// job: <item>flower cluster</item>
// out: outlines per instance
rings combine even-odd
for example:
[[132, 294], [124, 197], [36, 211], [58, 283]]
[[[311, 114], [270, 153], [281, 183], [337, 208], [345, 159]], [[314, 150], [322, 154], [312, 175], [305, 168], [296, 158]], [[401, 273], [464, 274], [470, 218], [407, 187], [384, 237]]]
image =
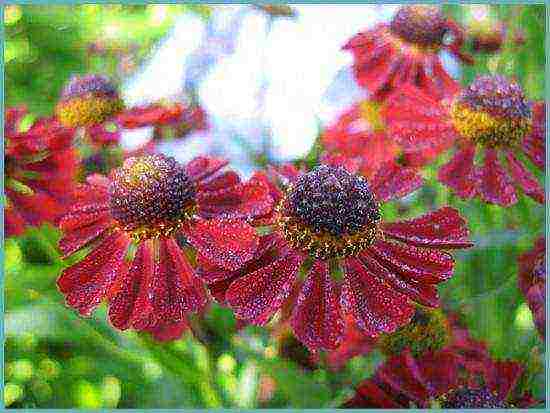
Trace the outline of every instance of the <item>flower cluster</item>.
[[[32, 120], [23, 107], [9, 108], [5, 116], [5, 226], [7, 236], [21, 235], [26, 227], [51, 222], [63, 232], [58, 247], [64, 259], [73, 256], [56, 281], [67, 305], [86, 317], [105, 301], [111, 326], [119, 330], [149, 331], [159, 341], [177, 340], [189, 327], [191, 313], [206, 311], [212, 300], [229, 309], [242, 325], [275, 323], [279, 354], [310, 370], [320, 365], [340, 370], [350, 358], [379, 349], [386, 359], [376, 372], [357, 387], [355, 396], [343, 405], [352, 408], [499, 408], [531, 406], [536, 400], [516, 387], [524, 369], [518, 362], [493, 360], [484, 342], [472, 339], [456, 315], [442, 310], [437, 286], [454, 277], [457, 251], [474, 247], [466, 216], [450, 205], [438, 205], [402, 218], [387, 216], [387, 204], [408, 196], [423, 186], [422, 168], [452, 152], [437, 173], [438, 180], [459, 197], [509, 207], [518, 202], [518, 189], [541, 205], [545, 202], [544, 189], [537, 176], [545, 167], [545, 102], [531, 102], [517, 81], [497, 74], [479, 76], [463, 88], [445, 71], [438, 53], [445, 50], [465, 63], [473, 63], [465, 48], [465, 31], [434, 5], [402, 5], [390, 21], [358, 33], [343, 48], [352, 53], [355, 82], [369, 92], [369, 97], [352, 105], [322, 131], [320, 140], [324, 151], [314, 165], [299, 168], [297, 164], [271, 165], [245, 179], [228, 167], [228, 161], [205, 154], [184, 164], [159, 151], [158, 140], [184, 137], [194, 131], [208, 129], [207, 115], [197, 102], [159, 102], [127, 108], [114, 84], [107, 77], [94, 74], [72, 77], [60, 94], [53, 117]], [[518, 285], [529, 306], [541, 337], [545, 339], [545, 239], [540, 237], [532, 250], [519, 257]], [[122, 149], [121, 136], [126, 129], [151, 128], [150, 142], [134, 151]], [[255, 7], [273, 17], [296, 16], [293, 8], [263, 5]], [[496, 41], [471, 30], [468, 34], [477, 36], [475, 48], [497, 50]]]

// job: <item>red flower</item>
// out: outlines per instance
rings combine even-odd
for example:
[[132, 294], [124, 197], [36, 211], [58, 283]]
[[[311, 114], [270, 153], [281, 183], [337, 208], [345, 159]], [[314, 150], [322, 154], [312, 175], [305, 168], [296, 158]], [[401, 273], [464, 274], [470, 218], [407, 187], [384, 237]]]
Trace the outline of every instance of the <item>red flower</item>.
[[546, 312], [546, 293], [545, 289], [546, 283], [545, 242], [545, 237], [540, 237], [536, 242], [533, 249], [520, 256], [518, 260], [519, 264], [518, 284], [527, 301], [529, 307], [533, 314], [536, 326], [543, 340], [545, 340]]
[[401, 354], [390, 358], [378, 368], [373, 377], [364, 381], [357, 387], [355, 396], [346, 402], [343, 407], [349, 408], [485, 408], [529, 407], [537, 403], [528, 393], [519, 396], [515, 387], [524, 369], [519, 363], [512, 361], [496, 361], [491, 358], [484, 344], [471, 339], [464, 328], [455, 325], [454, 338], [450, 345], [438, 351], [428, 353], [415, 359], [408, 348]]
[[204, 111], [200, 108], [192, 106], [186, 107], [180, 103], [168, 104], [155, 103], [150, 105], [125, 109], [124, 104], [115, 86], [107, 77], [93, 74], [81, 76], [73, 76], [64, 88], [56, 108], [56, 115], [64, 125], [72, 127], [83, 127], [86, 135], [94, 146], [104, 146], [115, 145], [119, 143], [122, 129], [132, 129], [150, 126], [157, 128], [168, 125], [180, 128], [180, 133], [186, 133], [194, 129], [202, 129], [206, 127]]
[[286, 169], [284, 179], [290, 183], [283, 192], [275, 196], [278, 201], [274, 223], [270, 227], [271, 231], [262, 237], [253, 259], [237, 271], [222, 270], [198, 257], [201, 266], [200, 275], [234, 311], [237, 317], [254, 324], [265, 324], [283, 305], [293, 309], [291, 323], [295, 336], [312, 350], [337, 348], [344, 334], [343, 313], [353, 314], [358, 327], [368, 336], [375, 336], [382, 332], [390, 332], [409, 321], [414, 311], [412, 300], [433, 307], [438, 305], [436, 285], [452, 276], [454, 260], [444, 249], [471, 247], [464, 221], [454, 209], [443, 208], [413, 220], [394, 223], [382, 223], [378, 203], [408, 192], [418, 184], [397, 168], [379, 172], [369, 185], [366, 180], [339, 167], [322, 165], [307, 173]]
[[[343, 48], [352, 52], [354, 59], [353, 66], [358, 83], [369, 90], [376, 100], [381, 100], [388, 93], [406, 84], [415, 85], [435, 97], [441, 98], [454, 92], [460, 87], [445, 71], [437, 53], [446, 49], [466, 63], [472, 63], [471, 58], [460, 51], [463, 43], [463, 31], [452, 20], [445, 17], [439, 7], [423, 5], [401, 6], [390, 23], [381, 23], [370, 29], [355, 35]], [[453, 41], [449, 44], [444, 43], [444, 37], [449, 34], [453, 36]]]
[[[532, 104], [527, 101], [519, 85], [501, 76], [479, 76], [470, 86], [455, 95], [449, 102], [439, 103], [418, 89], [404, 88], [392, 95], [386, 103], [384, 114], [389, 133], [401, 145], [419, 153], [426, 147], [440, 146], [445, 147], [456, 140], [456, 150], [451, 160], [439, 170], [439, 181], [452, 188], [459, 197], [466, 199], [478, 196], [485, 201], [507, 207], [518, 202], [515, 187], [522, 188], [525, 194], [540, 203], [544, 203], [544, 190], [535, 177], [524, 165], [522, 155], [526, 156], [540, 169], [544, 170], [545, 144], [545, 104], [541, 102]], [[483, 166], [477, 166], [475, 160], [477, 154], [484, 154]], [[503, 167], [501, 157], [506, 159], [508, 171]]]
[[55, 222], [64, 211], [66, 203], [70, 200], [72, 183], [77, 171], [77, 160], [72, 145], [74, 130], [65, 128], [53, 119], [41, 118], [35, 121], [27, 131], [19, 131], [20, 123], [27, 113], [25, 108], [7, 108], [5, 118], [5, 156], [4, 160], [5, 172], [5, 191], [6, 201], [5, 230], [8, 237], [21, 234], [28, 224], [34, 226], [46, 222]]
[[[198, 310], [206, 304], [206, 294], [186, 255], [196, 251], [219, 266], [231, 270], [239, 268], [253, 256], [258, 245], [256, 230], [246, 222], [261, 218], [271, 211], [273, 201], [265, 184], [259, 181], [242, 182], [233, 171], [218, 172], [228, 163], [224, 160], [200, 157], [183, 166], [171, 158], [160, 154], [127, 159], [123, 166], [113, 171], [109, 178], [94, 174], [79, 188], [76, 202], [59, 224], [65, 235], [60, 242], [60, 248], [65, 257], [85, 247], [91, 246], [92, 250], [82, 261], [65, 269], [57, 281], [60, 291], [65, 295], [66, 303], [84, 315], [89, 315], [105, 297], [109, 300], [109, 320], [118, 329], [152, 330], [161, 336], [172, 336], [174, 328], [183, 327], [186, 313]], [[130, 264], [126, 263], [127, 257], [133, 254]]]

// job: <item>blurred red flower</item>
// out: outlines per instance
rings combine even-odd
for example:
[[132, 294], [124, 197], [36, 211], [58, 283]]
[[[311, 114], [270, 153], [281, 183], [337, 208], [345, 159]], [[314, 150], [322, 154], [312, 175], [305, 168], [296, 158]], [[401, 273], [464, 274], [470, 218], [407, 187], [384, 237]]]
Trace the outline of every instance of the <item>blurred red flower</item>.
[[[386, 94], [406, 84], [417, 86], [432, 96], [439, 99], [454, 93], [459, 87], [458, 83], [449, 76], [443, 67], [438, 53], [445, 49], [465, 63], [472, 63], [472, 58], [461, 51], [464, 39], [463, 30], [452, 20], [444, 16], [439, 6], [429, 5], [408, 5], [400, 7], [390, 23], [382, 23], [358, 34], [349, 40], [344, 49], [352, 52], [354, 60], [353, 66], [357, 82], [372, 93], [375, 100], [382, 100]], [[452, 35], [452, 41], [446, 42], [447, 35]]]
[[55, 223], [66, 208], [67, 204], [71, 199], [71, 190], [77, 172], [78, 162], [72, 143], [74, 136], [74, 130], [63, 126], [53, 118], [39, 118], [25, 131], [20, 131], [21, 122], [27, 114], [26, 108], [16, 107], [6, 109], [4, 134], [5, 152], [4, 164], [6, 205], [5, 210], [5, 233], [7, 237], [21, 234], [28, 225], [35, 226], [47, 222]]
[[278, 172], [284, 192], [272, 183], [272, 195], [278, 203], [274, 220], [261, 238], [253, 259], [237, 271], [228, 271], [199, 256], [199, 274], [220, 299], [231, 307], [238, 318], [254, 324], [265, 324], [280, 308], [292, 308], [291, 325], [297, 338], [312, 350], [337, 348], [344, 335], [343, 314], [350, 314], [365, 335], [376, 336], [382, 332], [390, 332], [409, 321], [414, 312], [413, 301], [435, 308], [439, 303], [435, 285], [453, 276], [454, 259], [445, 250], [472, 246], [465, 223], [456, 210], [446, 207], [409, 221], [382, 223], [378, 203], [405, 194], [418, 187], [418, 181], [397, 168], [380, 171], [368, 184], [365, 178], [351, 173], [342, 167], [322, 165], [306, 173], [288, 166]]
[[440, 350], [414, 358], [408, 348], [402, 354], [391, 357], [377, 369], [373, 377], [361, 382], [356, 389], [356, 394], [341, 407], [348, 408], [507, 408], [514, 407], [525, 408], [537, 403], [529, 393], [517, 394], [516, 385], [524, 370], [520, 363], [512, 361], [497, 361], [492, 359], [485, 345], [481, 342], [472, 339], [466, 329], [458, 324], [456, 316], [452, 314], [451, 319], [453, 337], [449, 345]]
[[[64, 233], [59, 245], [65, 257], [89, 245], [93, 249], [83, 260], [65, 269], [57, 281], [58, 288], [65, 296], [67, 304], [83, 315], [89, 315], [105, 297], [109, 302], [109, 319], [116, 328], [154, 331], [156, 337], [172, 337], [178, 329], [183, 332], [186, 313], [199, 310], [208, 302], [204, 289], [186, 255], [200, 252], [201, 256], [228, 270], [235, 270], [252, 258], [258, 245], [258, 237], [254, 228], [245, 221], [254, 221], [272, 210], [273, 201], [265, 184], [257, 180], [242, 182], [234, 171], [219, 172], [228, 163], [221, 159], [198, 157], [184, 166], [163, 155], [150, 155], [126, 160], [123, 166], [111, 172], [110, 177], [92, 175], [78, 188], [76, 201], [58, 224]], [[128, 265], [127, 256], [132, 255], [132, 243], [136, 250]], [[178, 237], [184, 237], [183, 248], [178, 243]]]
[[[545, 148], [545, 102], [531, 103], [527, 101], [520, 86], [515, 82], [499, 75], [491, 76], [481, 76], [448, 101], [439, 102], [416, 88], [403, 88], [392, 95], [385, 104], [383, 114], [389, 133], [406, 151], [410, 151], [409, 161], [414, 164], [422, 164], [428, 160], [423, 154], [436, 148], [447, 148], [456, 143], [456, 150], [451, 160], [440, 168], [438, 177], [441, 182], [453, 189], [459, 197], [466, 199], [478, 196], [486, 202], [508, 207], [517, 202], [516, 187], [522, 189], [526, 195], [540, 203], [544, 203], [544, 189], [524, 164], [523, 156], [529, 158], [538, 169], [544, 170]], [[484, 154], [483, 166], [476, 166], [475, 157], [479, 154]], [[505, 157], [508, 171], [504, 168], [500, 157]]]

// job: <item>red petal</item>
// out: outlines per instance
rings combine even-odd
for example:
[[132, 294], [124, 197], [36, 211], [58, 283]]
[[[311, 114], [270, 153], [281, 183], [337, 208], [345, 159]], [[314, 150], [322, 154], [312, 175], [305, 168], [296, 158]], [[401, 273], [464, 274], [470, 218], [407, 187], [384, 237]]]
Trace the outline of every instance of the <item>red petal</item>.
[[250, 321], [251, 323], [260, 324], [267, 321], [271, 315], [279, 309], [284, 301], [289, 295], [298, 270], [304, 259], [301, 255], [290, 253], [271, 264], [256, 271], [248, 274], [232, 283], [226, 294], [226, 300], [238, 318], [242, 318]]
[[173, 341], [178, 339], [188, 330], [189, 326], [186, 320], [185, 319], [175, 322], [168, 322], [160, 321], [159, 324], [147, 330], [151, 332], [153, 337], [156, 341], [163, 342]]
[[153, 283], [152, 288], [155, 306], [155, 308], [159, 313], [159, 319], [178, 321], [184, 317], [185, 313], [199, 310], [206, 305], [207, 300], [202, 283], [196, 276], [193, 270], [174, 239], [161, 239], [159, 242], [159, 257], [154, 268], [154, 277], [158, 284]]
[[384, 223], [383, 230], [385, 235], [403, 242], [417, 246], [435, 248], [448, 248], [448, 249], [472, 247], [473, 243], [468, 239], [469, 235], [465, 220], [459, 215], [458, 211], [450, 207], [444, 207], [421, 216], [415, 219], [392, 223]]
[[117, 328], [123, 330], [128, 328], [137, 320], [155, 320], [146, 322], [145, 325], [156, 322], [156, 319], [151, 317], [153, 310], [152, 298], [150, 293], [153, 270], [154, 260], [151, 241], [145, 241], [139, 245], [130, 268], [126, 276], [121, 281], [117, 291], [114, 295], [110, 302], [109, 309], [109, 318], [112, 324]]
[[258, 247], [255, 252], [253, 258], [243, 267], [236, 271], [228, 271], [214, 265], [208, 260], [201, 255], [197, 253], [197, 262], [198, 266], [197, 270], [197, 274], [202, 280], [208, 284], [229, 278], [239, 274], [244, 274], [255, 271], [258, 269], [271, 264], [277, 257], [275, 253], [271, 249], [277, 245], [281, 240], [278, 234], [275, 232], [260, 237]]
[[532, 198], [539, 203], [544, 203], [545, 197], [544, 189], [539, 184], [535, 176], [529, 172], [515, 156], [512, 152], [508, 151], [507, 154], [508, 166], [512, 177], [518, 186], [522, 188], [526, 195]]
[[360, 161], [356, 158], [351, 158], [341, 154], [323, 153], [321, 156], [320, 162], [326, 165], [336, 167], [340, 166], [344, 168], [349, 172], [353, 174], [358, 173], [360, 165]]
[[439, 300], [437, 290], [433, 285], [416, 281], [395, 271], [393, 271], [366, 253], [362, 253], [361, 260], [367, 271], [390, 284], [392, 288], [413, 300], [423, 305], [431, 307], [439, 307]]
[[388, 134], [397, 141], [405, 153], [421, 154], [424, 161], [432, 159], [440, 153], [451, 147], [457, 137], [455, 129], [449, 119], [447, 111], [440, 103], [419, 89], [411, 86], [403, 86], [389, 96], [381, 112], [388, 129]]
[[21, 235], [24, 231], [26, 226], [24, 221], [20, 214], [12, 207], [5, 209], [4, 224], [5, 237], [9, 237]]
[[381, 240], [377, 240], [376, 243], [367, 249], [366, 253], [376, 258], [380, 263], [397, 272], [406, 279], [422, 283], [436, 284], [449, 279], [453, 276], [454, 259], [449, 253], [435, 249], [418, 248], [411, 245], [405, 245]]
[[391, 408], [402, 408], [407, 407], [398, 403], [393, 396], [388, 394], [377, 385], [370, 379], [361, 383], [357, 390], [357, 393], [354, 398], [346, 402], [342, 407], [345, 408], [360, 408], [364, 409], [373, 408], [382, 408], [386, 409]]
[[239, 176], [236, 172], [232, 171], [228, 171], [223, 173], [208, 180], [203, 181], [198, 187], [198, 192], [216, 191], [226, 189], [238, 185], [241, 181]]
[[254, 228], [242, 221], [221, 219], [213, 220], [199, 220], [183, 230], [188, 240], [198, 251], [198, 252], [217, 266], [231, 270], [235, 270], [241, 267], [252, 258], [255, 251], [258, 246], [259, 238]]
[[482, 168], [479, 172], [480, 186], [480, 194], [482, 199], [487, 202], [497, 204], [503, 206], [508, 206], [516, 203], [517, 199], [515, 191], [510, 178], [499, 161], [496, 149], [486, 149], [484, 164]]
[[522, 149], [532, 161], [539, 169], [544, 170], [545, 166], [545, 161], [546, 151], [545, 147], [546, 141], [546, 125], [545, 102], [536, 102], [533, 106], [532, 129], [530, 134], [526, 135], [522, 143]]
[[391, 162], [381, 167], [372, 181], [372, 189], [379, 201], [388, 201], [394, 199], [400, 198], [409, 194], [422, 186], [423, 182], [422, 178], [415, 169], [402, 167], [393, 162]]
[[456, 152], [450, 161], [439, 169], [438, 177], [439, 181], [453, 189], [458, 196], [465, 199], [471, 198], [476, 195], [476, 178], [474, 164], [474, 158], [476, 149], [474, 145], [468, 145], [467, 147]]
[[124, 260], [130, 241], [123, 233], [116, 231], [107, 237], [89, 254], [80, 262], [64, 270], [57, 281], [58, 288], [66, 297], [66, 303], [84, 315], [89, 315], [98, 306], [117, 277], [124, 276]]
[[191, 180], [197, 182], [202, 180], [212, 175], [219, 170], [228, 164], [228, 160], [217, 158], [201, 157], [197, 157], [192, 160], [187, 164], [185, 168], [188, 175]]
[[389, 358], [379, 369], [375, 374], [378, 377], [397, 394], [401, 394], [421, 405], [425, 407], [424, 405], [430, 396], [435, 396], [430, 392], [429, 385], [422, 375], [417, 362], [411, 354], [409, 350], [405, 350], [403, 354]]
[[269, 193], [269, 188], [261, 180], [251, 180], [244, 184], [240, 184], [232, 187], [211, 192], [198, 192], [197, 199], [199, 206], [199, 214], [205, 218], [236, 218], [247, 219], [253, 217], [261, 216], [270, 213], [273, 207], [273, 200]]
[[78, 250], [89, 244], [104, 234], [108, 229], [113, 227], [113, 221], [109, 219], [104, 219], [85, 226], [80, 227], [69, 232], [59, 241], [59, 248], [63, 254], [64, 258], [69, 256]]
[[329, 350], [337, 347], [342, 337], [344, 324], [340, 311], [337, 294], [329, 270], [328, 263], [316, 259], [308, 275], [294, 307], [291, 322], [292, 327], [297, 338], [311, 350]]
[[341, 303], [343, 309], [353, 314], [358, 326], [368, 335], [373, 337], [383, 332], [392, 332], [399, 327], [409, 322], [414, 312], [414, 308], [409, 302], [406, 296], [392, 289], [376, 276], [368, 272], [361, 262], [355, 258], [349, 258], [344, 261], [345, 273], [344, 282], [342, 290]]

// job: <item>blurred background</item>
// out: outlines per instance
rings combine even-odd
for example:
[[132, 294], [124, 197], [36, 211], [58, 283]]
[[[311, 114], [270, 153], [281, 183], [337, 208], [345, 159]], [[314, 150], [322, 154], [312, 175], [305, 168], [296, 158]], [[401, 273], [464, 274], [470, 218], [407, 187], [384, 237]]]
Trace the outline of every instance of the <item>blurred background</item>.
[[[251, 5], [219, 6], [195, 5], [91, 5], [55, 6], [10, 5], [4, 7], [5, 53], [5, 106], [24, 104], [36, 115], [51, 115], [62, 86], [72, 74], [94, 72], [107, 74], [118, 83], [128, 105], [188, 97], [197, 100], [207, 113], [210, 129], [192, 133], [182, 142], [163, 142], [160, 150], [184, 161], [204, 152], [230, 158], [233, 167], [246, 176], [267, 163], [315, 159], [317, 139], [324, 126], [365, 93], [356, 86], [349, 68], [351, 56], [339, 49], [356, 32], [392, 17], [397, 5], [299, 5], [276, 9]], [[5, 240], [4, 400], [7, 407], [69, 408], [292, 407], [296, 408], [337, 406], [351, 394], [354, 385], [370, 375], [383, 358], [376, 351], [348, 362], [343, 370], [336, 372], [304, 365], [304, 349], [291, 349], [282, 332], [250, 327], [239, 329], [230, 311], [215, 305], [195, 320], [197, 340], [190, 334], [171, 344], [154, 344], [147, 336], [115, 331], [107, 324], [104, 306], [86, 320], [66, 308], [54, 282], [63, 266], [55, 245], [60, 235], [52, 227], [29, 229], [23, 237]], [[517, 256], [530, 248], [544, 228], [544, 208], [523, 196], [515, 207], [506, 209], [452, 197], [435, 179], [436, 168], [444, 159], [426, 169], [427, 185], [407, 198], [385, 205], [383, 215], [386, 220], [415, 216], [442, 204], [454, 205], [467, 217], [477, 248], [457, 255], [456, 276], [439, 288], [447, 308], [463, 313], [473, 336], [488, 343], [494, 357], [522, 360], [537, 379], [527, 384], [539, 398], [544, 398], [544, 344], [538, 338], [529, 309], [516, 285]], [[500, 72], [518, 78], [531, 100], [544, 97], [544, 66], [545, 6], [445, 5], [445, 11], [474, 32], [476, 21], [487, 20], [489, 28], [504, 27], [502, 45], [498, 53], [475, 53], [476, 65], [464, 68], [448, 56], [441, 56], [448, 71], [463, 83], [468, 83], [476, 73]]]

